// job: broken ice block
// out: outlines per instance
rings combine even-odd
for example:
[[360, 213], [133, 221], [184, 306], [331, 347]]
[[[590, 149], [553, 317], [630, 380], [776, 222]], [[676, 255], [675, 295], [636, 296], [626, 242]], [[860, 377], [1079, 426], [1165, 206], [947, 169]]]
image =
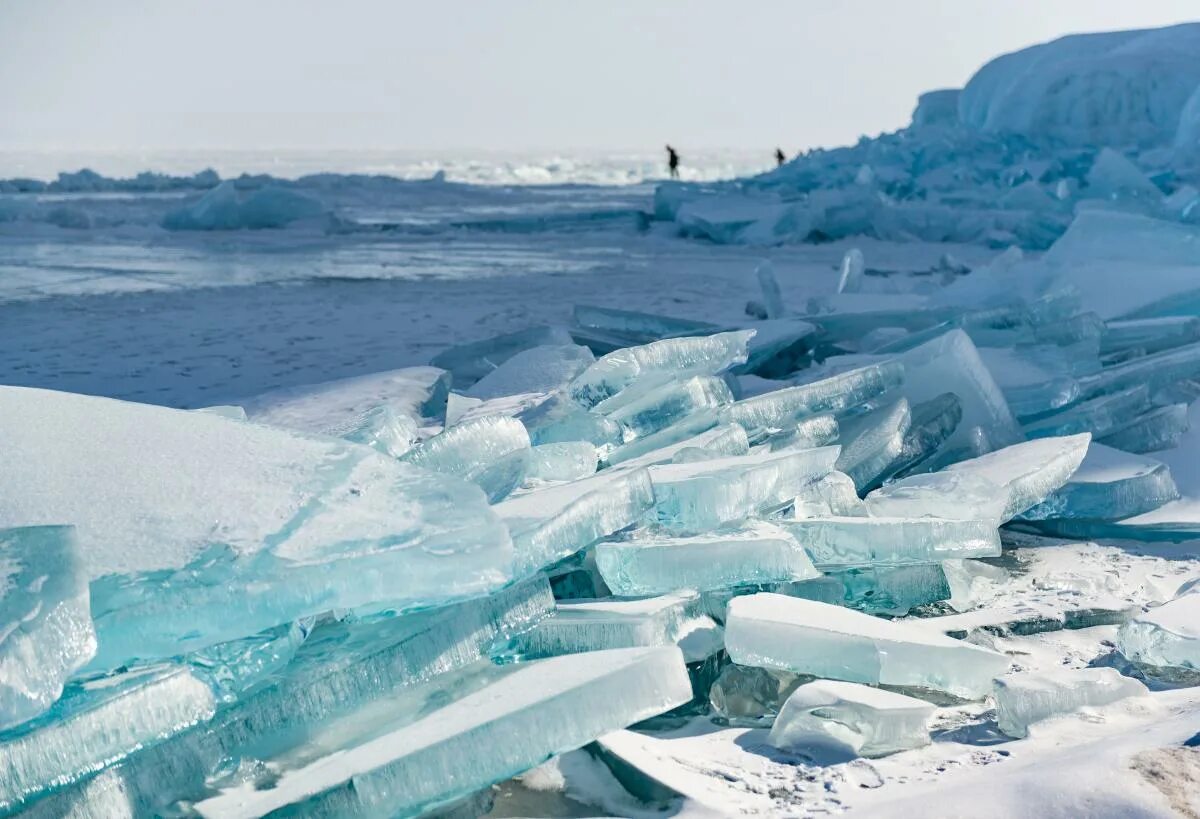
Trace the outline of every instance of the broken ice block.
[[1115, 669], [1102, 667], [1054, 671], [1050, 673], [1014, 673], [998, 677], [994, 682], [994, 698], [996, 703], [997, 725], [1001, 731], [1011, 737], [1022, 738], [1028, 735], [1028, 729], [1031, 724], [1054, 716], [1071, 712], [1080, 708], [1106, 705], [1131, 696], [1137, 696], [1147, 693], [1147, 687], [1139, 681], [1123, 676]]
[[534, 766], [553, 755], [580, 747], [601, 735], [671, 709], [692, 699], [691, 688], [679, 648], [620, 649], [567, 655], [501, 669], [493, 682], [413, 721], [391, 726], [377, 720], [365, 738], [343, 741], [337, 749], [314, 759], [302, 757], [283, 767], [271, 783], [239, 785], [195, 806], [202, 816], [251, 817], [302, 805], [305, 812], [331, 816], [382, 812], [410, 815], [488, 786]]
[[95, 654], [96, 639], [89, 608], [89, 589], [72, 526], [38, 526], [0, 530], [0, 731], [27, 721], [49, 708], [61, 695], [65, 681]]
[[1064, 436], [1088, 431], [1097, 439], [1119, 428], [1126, 426], [1151, 407], [1149, 392], [1144, 384], [1129, 389], [1103, 395], [1075, 405], [1066, 410], [1027, 424], [1022, 428], [1029, 438]]
[[764, 261], [756, 267], [755, 274], [763, 295], [763, 302], [767, 319], [775, 319], [783, 317], [786, 313], [780, 288], [776, 278], [773, 266], [769, 261]]
[[285, 668], [291, 661], [313, 627], [313, 617], [305, 620], [281, 625], [250, 636], [204, 648], [185, 657], [193, 673], [207, 684], [221, 701], [231, 702], [251, 688]]
[[1139, 168], [1123, 155], [1109, 147], [1104, 147], [1098, 152], [1091, 168], [1086, 176], [1087, 185], [1085, 192], [1089, 197], [1116, 200], [1130, 200], [1151, 203], [1160, 203], [1164, 196], [1161, 191]]
[[609, 419], [621, 425], [626, 430], [629, 437], [639, 437], [660, 431], [698, 412], [715, 409], [732, 403], [733, 397], [724, 381], [711, 376], [696, 376], [685, 380], [670, 381], [641, 395], [632, 401], [611, 412], [604, 411], [601, 404], [596, 410], [604, 412]]
[[744, 429], [736, 424], [726, 424], [716, 428], [701, 436], [696, 436], [696, 443], [684, 442], [684, 446], [675, 450], [671, 458], [671, 463], [685, 463], [749, 454], [749, 443]]
[[838, 283], [836, 289], [836, 293], [851, 293], [860, 291], [865, 271], [865, 261], [862, 251], [857, 248], [852, 248], [844, 254], [840, 267]]
[[1188, 409], [1187, 404], [1180, 403], [1157, 408], [1138, 417], [1125, 426], [1110, 432], [1101, 439], [1102, 444], [1135, 453], [1145, 453], [1159, 451], [1176, 447], [1189, 428]]
[[574, 380], [570, 387], [570, 394], [585, 407], [592, 407], [624, 390], [639, 379], [669, 376], [675, 378], [694, 375], [713, 375], [747, 360], [747, 344], [754, 333], [750, 330], [708, 335], [665, 339], [641, 346], [620, 349], [601, 357]]
[[322, 433], [379, 406], [387, 406], [413, 418], [440, 417], [444, 410], [449, 387], [449, 374], [436, 367], [423, 366], [387, 371], [316, 384], [281, 389], [268, 392], [242, 402], [251, 421], [306, 432]]
[[448, 348], [433, 358], [431, 364], [452, 373], [455, 387], [461, 389], [478, 381], [518, 353], [539, 346], [572, 346], [573, 341], [568, 332], [560, 327], [535, 326], [475, 342]]
[[147, 746], [155, 744], [213, 715], [216, 705], [213, 692], [186, 669], [175, 666], [152, 666], [92, 680], [72, 683], [50, 711], [38, 719], [0, 734], [0, 758], [5, 759], [5, 774], [0, 779], [0, 809], [11, 810], [30, 796], [97, 770]]
[[980, 699], [990, 691], [992, 678], [1008, 670], [1008, 658], [994, 652], [938, 634], [932, 634], [903, 622], [892, 622], [836, 606], [774, 594], [764, 593], [735, 598], [730, 604], [726, 626], [726, 647], [732, 661], [744, 665], [755, 665], [853, 682], [933, 689], [968, 698]]
[[793, 535], [808, 553], [817, 567], [823, 569], [886, 565], [891, 566], [937, 562], [948, 559], [999, 556], [1001, 548], [995, 521], [966, 519], [861, 517], [829, 517], [779, 521], [780, 525]]
[[573, 345], [541, 345], [517, 352], [481, 378], [465, 392], [468, 396], [485, 400], [505, 396], [527, 393], [548, 393], [562, 388], [594, 361], [594, 357], [587, 347]]
[[523, 424], [514, 418], [494, 415], [460, 423], [423, 442], [404, 456], [405, 461], [425, 469], [470, 480], [483, 488], [490, 501], [495, 502], [507, 496], [524, 478], [524, 461], [513, 462], [510, 456], [526, 454], [530, 446], [530, 438]]
[[1150, 609], [1125, 623], [1118, 632], [1117, 647], [1126, 658], [1134, 662], [1155, 666], [1200, 670], [1200, 590], [1192, 587], [1166, 603]]
[[1170, 386], [1177, 381], [1196, 378], [1200, 373], [1200, 343], [1194, 343], [1132, 359], [1106, 367], [1099, 372], [1079, 377], [1080, 395], [1084, 399], [1144, 385], [1152, 395], [1159, 390]]
[[654, 504], [654, 492], [648, 472], [642, 469], [627, 471], [606, 471], [589, 478], [539, 489], [510, 497], [493, 508], [512, 533], [518, 576], [554, 562], [578, 551], [600, 538], [614, 533], [637, 521]]
[[1193, 316], [1163, 316], [1154, 318], [1111, 321], [1106, 323], [1101, 345], [1101, 353], [1106, 354], [1131, 349], [1139, 349], [1149, 354], [1200, 341], [1200, 318]]
[[602, 451], [609, 451], [622, 442], [622, 435], [619, 425], [600, 415], [585, 410], [571, 399], [561, 395], [554, 395], [539, 403], [520, 412], [519, 419], [526, 427], [532, 444], [536, 445], [574, 441], [588, 441]]
[[873, 614], [904, 616], [916, 607], [951, 599], [952, 592], [945, 567], [955, 561], [944, 561], [939, 563], [869, 567], [835, 570], [815, 579], [795, 583], [773, 584], [763, 590], [846, 607]]
[[590, 476], [596, 472], [598, 461], [596, 449], [592, 444], [586, 441], [575, 441], [534, 446], [530, 452], [526, 472], [526, 478], [544, 481], [571, 481]]
[[815, 449], [780, 453], [758, 452], [743, 456], [722, 458], [692, 463], [653, 466], [649, 468], [655, 499], [655, 518], [660, 525], [677, 532], [705, 532], [727, 522], [755, 515], [790, 502], [803, 486], [829, 472], [838, 454], [838, 447], [824, 447]]
[[766, 522], [748, 522], [739, 526], [692, 537], [662, 537], [651, 534], [622, 541], [601, 542], [595, 546], [596, 565], [613, 594], [628, 596], [663, 593], [682, 588], [702, 590], [721, 589], [740, 585], [808, 579], [819, 575], [805, 551], [788, 532]]
[[903, 439], [900, 454], [882, 474], [882, 479], [911, 470], [937, 453], [955, 431], [962, 419], [962, 404], [954, 394], [947, 393], [912, 407], [909, 429]]
[[514, 639], [512, 648], [526, 659], [580, 652], [618, 648], [680, 645], [687, 662], [704, 660], [721, 648], [721, 631], [711, 618], [694, 613], [699, 596], [694, 592], [684, 591], [653, 597], [626, 600], [611, 598], [596, 600], [578, 599], [559, 603], [554, 613]]
[[772, 452], [778, 452], [814, 448], [831, 444], [839, 438], [839, 424], [833, 415], [822, 415], [804, 419], [770, 436], [767, 441]]
[[793, 517], [798, 519], [818, 517], [841, 516], [863, 516], [867, 514], [866, 507], [859, 497], [853, 480], [843, 473], [834, 471], [800, 488], [793, 502]]
[[839, 438], [842, 448], [836, 464], [836, 469], [850, 476], [860, 492], [865, 492], [877, 485], [900, 456], [911, 422], [911, 413], [907, 400], [901, 399], [883, 407], [861, 415], [843, 419], [840, 424]]
[[872, 515], [931, 516], [952, 519], [987, 519], [999, 511], [998, 521], [1002, 523], [1043, 501], [1049, 494], [1065, 484], [1085, 458], [1091, 435], [1083, 434], [1058, 438], [1044, 438], [1013, 445], [970, 460], [955, 463], [940, 472], [918, 475], [896, 481], [872, 493], [865, 501]]
[[726, 420], [738, 423], [748, 430], [761, 429], [784, 429], [801, 418], [848, 409], [871, 399], [900, 384], [904, 377], [904, 367], [894, 362], [883, 362], [803, 385], [782, 389], [739, 401], [722, 411], [722, 417]]
[[1065, 485], [1052, 493], [1043, 501], [1020, 515], [1021, 520], [1041, 520], [1051, 518], [1072, 518], [1117, 520], [1147, 512], [1179, 497], [1179, 492], [1167, 466], [1159, 461], [1111, 448], [1102, 444], [1092, 443], [1080, 466]]
[[574, 336], [579, 329], [588, 337], [586, 342], [591, 346], [593, 337], [598, 333], [616, 342], [614, 347], [625, 347], [637, 344], [643, 344], [669, 336], [691, 336], [709, 334], [717, 331], [717, 327], [708, 323], [655, 314], [585, 305], [574, 305], [573, 316], [576, 327], [571, 330]]
[[632, 467], [668, 462], [680, 448], [705, 446], [706, 436], [716, 434], [712, 429], [717, 426], [716, 412], [702, 411], [660, 431], [636, 439], [612, 449], [604, 460], [611, 466], [622, 464]]
[[807, 365], [810, 351], [810, 337], [817, 333], [815, 325], [797, 318], [786, 318], [756, 321], [740, 326], [744, 330], [751, 330], [755, 333], [749, 342], [747, 362], [731, 368], [731, 372], [739, 375], [754, 374], [767, 378], [783, 378]]
[[91, 605], [99, 643], [93, 669], [110, 668], [130, 659], [173, 656], [327, 610], [360, 605], [385, 597], [412, 608], [494, 589], [509, 579], [512, 551], [508, 534], [474, 486], [405, 465], [365, 447], [210, 415], [42, 390], [3, 387], [0, 391], [0, 435], [12, 460], [0, 479], [0, 526], [43, 524], [68, 519], [75, 523], [84, 570], [92, 580]]
[[817, 680], [800, 686], [788, 697], [775, 720], [767, 741], [777, 748], [824, 757], [878, 757], [930, 744], [929, 722], [936, 710], [934, 705], [912, 697], [855, 683], [826, 680]]
[[392, 457], [399, 458], [409, 451], [418, 438], [418, 424], [413, 418], [386, 405], [381, 405], [322, 431], [322, 434], [341, 438], [368, 446]]

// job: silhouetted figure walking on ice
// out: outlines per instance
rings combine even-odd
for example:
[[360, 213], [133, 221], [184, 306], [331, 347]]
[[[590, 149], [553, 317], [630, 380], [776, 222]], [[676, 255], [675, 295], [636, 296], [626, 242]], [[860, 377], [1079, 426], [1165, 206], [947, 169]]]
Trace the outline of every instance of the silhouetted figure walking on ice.
[[777, 148], [775, 152], [775, 158], [777, 162], [777, 166], [781, 166], [786, 162], [786, 157], [781, 148]]
[[669, 145], [666, 145], [666, 150], [668, 154], [668, 162], [670, 177], [675, 179], [679, 178], [679, 156], [675, 149]]

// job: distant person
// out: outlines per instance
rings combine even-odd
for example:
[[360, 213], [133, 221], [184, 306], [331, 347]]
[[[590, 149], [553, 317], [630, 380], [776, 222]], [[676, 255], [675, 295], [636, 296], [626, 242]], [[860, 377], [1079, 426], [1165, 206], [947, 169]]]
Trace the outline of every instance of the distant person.
[[778, 166], [782, 166], [786, 162], [786, 157], [784, 153], [781, 148], [777, 148], [775, 152], [775, 158]]
[[675, 179], [679, 179], [679, 156], [675, 149], [671, 146], [667, 144], [666, 149], [668, 156], [669, 173], [671, 178]]

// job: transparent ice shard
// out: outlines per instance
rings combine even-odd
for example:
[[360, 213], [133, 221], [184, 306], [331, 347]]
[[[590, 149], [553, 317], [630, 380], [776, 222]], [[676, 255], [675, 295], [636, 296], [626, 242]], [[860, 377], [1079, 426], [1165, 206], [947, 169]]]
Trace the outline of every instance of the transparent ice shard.
[[0, 755], [5, 761], [5, 775], [0, 778], [0, 809], [11, 810], [26, 799], [42, 791], [100, 769], [144, 747], [155, 744], [213, 715], [216, 704], [213, 692], [185, 668], [174, 666], [155, 666], [71, 684], [51, 710], [38, 719], [0, 734]]
[[779, 521], [780, 525], [792, 534], [808, 553], [818, 568], [825, 569], [929, 563], [956, 558], [994, 557], [1000, 555], [1001, 549], [995, 520], [946, 519], [925, 517], [901, 518], [871, 517], [829, 517]]
[[61, 695], [65, 681], [95, 654], [96, 640], [90, 610], [89, 588], [72, 526], [38, 526], [0, 530], [0, 731], [25, 722], [49, 708]]
[[569, 483], [555, 485], [512, 496], [493, 508], [512, 533], [518, 576], [567, 557], [601, 538], [612, 534], [638, 521], [654, 504], [654, 494], [649, 473], [643, 469], [623, 471], [605, 471], [591, 477]]
[[1153, 666], [1200, 670], [1200, 590], [1193, 586], [1166, 603], [1150, 609], [1125, 623], [1118, 632], [1117, 647], [1124, 656], [1131, 661]]
[[882, 480], [911, 470], [937, 453], [954, 433], [962, 419], [962, 404], [954, 394], [947, 393], [913, 406], [909, 428], [903, 439], [900, 454], [881, 475]]
[[571, 481], [587, 477], [595, 473], [598, 465], [598, 458], [595, 446], [586, 441], [575, 441], [534, 446], [530, 452], [526, 473], [526, 478], [544, 481]]
[[404, 456], [404, 460], [421, 468], [466, 479], [480, 485], [492, 503], [507, 496], [524, 478], [524, 459], [530, 447], [530, 438], [523, 424], [515, 418], [493, 415], [457, 424], [418, 445]]
[[241, 402], [252, 421], [304, 432], [322, 433], [379, 406], [389, 406], [398, 412], [414, 418], [442, 416], [449, 390], [449, 374], [440, 368], [425, 366], [387, 371], [311, 385], [278, 389]]
[[1004, 522], [1041, 502], [1066, 483], [1082, 462], [1088, 449], [1090, 434], [1084, 433], [1060, 438], [1045, 438], [1013, 445], [970, 460], [958, 462], [939, 472], [917, 475], [893, 482], [870, 494], [865, 500], [871, 515], [930, 516], [952, 519], [990, 519]]
[[747, 727], [770, 727], [788, 696], [799, 686], [814, 679], [810, 676], [794, 674], [786, 671], [729, 663], [723, 667], [709, 690], [709, 703], [713, 716], [728, 724]]
[[587, 441], [606, 453], [621, 444], [623, 438], [619, 425], [600, 415], [585, 410], [572, 400], [564, 396], [555, 395], [519, 413], [519, 419], [526, 427], [532, 444], [537, 445], [575, 441]]
[[399, 458], [409, 451], [418, 438], [419, 426], [413, 418], [385, 404], [369, 410], [323, 431], [322, 434], [341, 438], [368, 446], [392, 457]]
[[763, 590], [846, 607], [873, 614], [904, 616], [916, 607], [951, 599], [952, 592], [945, 566], [954, 561], [944, 561], [940, 563], [918, 564], [899, 566], [875, 566], [831, 571], [819, 578], [796, 583], [775, 584]]
[[204, 681], [221, 701], [230, 702], [288, 665], [312, 629], [313, 620], [309, 618], [302, 621], [284, 624], [247, 637], [207, 647], [186, 656], [186, 660], [195, 676]]
[[0, 527], [74, 521], [84, 570], [91, 581], [91, 605], [99, 648], [91, 668], [112, 668], [130, 659], [174, 656], [335, 608], [348, 608], [387, 598], [411, 609], [497, 588], [510, 578], [512, 551], [508, 533], [474, 486], [398, 462], [363, 446], [197, 413], [42, 390], [4, 388], [0, 390], [0, 433], [11, 461], [0, 479]]
[[726, 649], [734, 662], [854, 682], [933, 689], [968, 698], [980, 699], [990, 691], [992, 678], [1009, 670], [1009, 659], [995, 652], [916, 628], [908, 623], [883, 620], [874, 616], [823, 603], [774, 594], [763, 593], [735, 598], [730, 604], [726, 626]]
[[1078, 378], [1081, 397], [1085, 399], [1145, 385], [1151, 395], [1179, 381], [1200, 377], [1200, 343], [1193, 343], [1132, 359], [1106, 367], [1097, 373]]
[[710, 376], [697, 376], [684, 380], [670, 381], [605, 415], [625, 428], [628, 437], [635, 438], [655, 433], [701, 411], [714, 410], [732, 403], [733, 397], [727, 385], [721, 379]]
[[461, 389], [474, 383], [520, 352], [539, 346], [570, 346], [574, 343], [568, 332], [561, 327], [533, 326], [522, 330], [448, 348], [433, 358], [430, 364], [448, 371], [452, 374], [455, 387]]
[[1154, 353], [1200, 341], [1200, 318], [1193, 316], [1164, 316], [1154, 318], [1111, 321], [1106, 323], [1100, 351], [1105, 354], [1132, 349], [1137, 349], [1147, 353]]
[[739, 423], [748, 430], [763, 429], [782, 430], [801, 419], [816, 415], [848, 409], [871, 399], [899, 385], [905, 376], [903, 366], [893, 362], [883, 362], [800, 386], [786, 388], [739, 401], [721, 412], [725, 420]]
[[841, 472], [833, 471], [817, 480], [805, 485], [797, 494], [793, 502], [793, 517], [798, 519], [805, 518], [840, 516], [865, 516], [867, 512], [866, 506], [859, 497], [853, 479]]
[[655, 520], [667, 529], [678, 532], [705, 532], [724, 524], [779, 507], [791, 501], [805, 485], [830, 471], [839, 451], [837, 447], [823, 447], [815, 449], [781, 453], [759, 452], [744, 456], [723, 458], [691, 463], [653, 466], [649, 468], [655, 496]]
[[767, 441], [772, 451], [777, 452], [820, 447], [835, 442], [839, 436], [839, 424], [833, 415], [822, 415], [804, 419], [770, 436]]
[[907, 400], [901, 399], [876, 410], [861, 415], [843, 419], [840, 424], [839, 438], [842, 448], [836, 464], [836, 469], [850, 476], [859, 491], [864, 492], [876, 486], [888, 470], [901, 456], [905, 439], [911, 425], [911, 413]]
[[595, 360], [591, 352], [585, 347], [573, 345], [542, 345], [517, 352], [471, 386], [466, 392], [468, 396], [486, 400], [506, 396], [529, 393], [550, 393], [564, 387]]
[[1021, 520], [1040, 520], [1050, 518], [1073, 518], [1118, 520], [1147, 512], [1180, 497], [1168, 466], [1158, 461], [1112, 448], [1093, 442], [1080, 466], [1065, 485], [1052, 493], [1042, 502], [1021, 514]]
[[[511, 647], [524, 658], [536, 658], [571, 653], [619, 648], [680, 645], [684, 649], [685, 660], [690, 662], [703, 660], [721, 648], [720, 630], [709, 617], [695, 613], [699, 595], [691, 590], [638, 599], [611, 598], [595, 600], [578, 599], [559, 603], [554, 613], [514, 639]], [[688, 649], [693, 646], [699, 649], [689, 655]]]
[[708, 335], [665, 339], [641, 346], [620, 349], [601, 357], [571, 383], [570, 395], [585, 407], [592, 407], [622, 391], [640, 379], [697, 375], [712, 375], [746, 361], [752, 331], [736, 331]]
[[1002, 393], [969, 337], [961, 329], [953, 331], [899, 355], [894, 360], [902, 365], [904, 377], [900, 392], [913, 405], [932, 400], [948, 392], [955, 393], [962, 405], [962, 421], [946, 443], [950, 448], [967, 444], [967, 429], [977, 426], [984, 430], [993, 446], [1006, 446], [1022, 440], [1022, 435]]
[[618, 342], [617, 346], [624, 347], [633, 344], [643, 344], [669, 336], [693, 336], [716, 332], [718, 328], [708, 323], [655, 314], [585, 305], [574, 305], [573, 314], [575, 327], [588, 333], [590, 342], [591, 331], [599, 331], [602, 335], [615, 338]]
[[1179, 403], [1157, 408], [1138, 417], [1125, 426], [1110, 432], [1101, 439], [1102, 444], [1135, 453], [1145, 453], [1159, 451], [1176, 447], [1189, 428], [1188, 404]]
[[767, 741], [773, 746], [822, 758], [878, 757], [930, 744], [929, 723], [937, 706], [912, 697], [855, 683], [818, 679], [800, 686], [789, 696], [775, 720]]
[[786, 313], [780, 288], [773, 266], [769, 261], [764, 261], [756, 267], [755, 274], [762, 292], [763, 302], [767, 319], [775, 319], [783, 317]]
[[1089, 432], [1097, 439], [1129, 424], [1150, 407], [1149, 391], [1143, 384], [1129, 389], [1100, 396], [1073, 406], [1066, 410], [1027, 424], [1022, 428], [1029, 438], [1061, 436]]
[[1012, 673], [995, 679], [993, 695], [996, 703], [997, 725], [1003, 733], [1016, 738], [1022, 738], [1028, 735], [1029, 726], [1036, 722], [1085, 707], [1103, 706], [1128, 697], [1146, 694], [1148, 690], [1143, 683], [1121, 675], [1116, 669], [1103, 667], [1054, 671], [1050, 673]]
[[648, 534], [621, 541], [607, 541], [595, 545], [595, 560], [602, 577], [614, 594], [625, 596], [660, 594], [683, 588], [702, 590], [722, 589], [741, 585], [808, 579], [819, 575], [805, 551], [787, 531], [766, 522], [748, 522], [738, 526], [691, 537], [665, 537]]
[[699, 443], [691, 444], [685, 441], [685, 446], [676, 450], [671, 458], [671, 463], [686, 463], [749, 454], [749, 443], [744, 429], [736, 424], [727, 424], [715, 428], [703, 436], [697, 436]]
[[840, 265], [839, 278], [836, 290], [837, 293], [860, 292], [865, 270], [865, 261], [862, 251], [857, 248], [852, 248], [846, 252]]
[[660, 431], [632, 441], [612, 451], [607, 459], [610, 466], [623, 465], [625, 469], [671, 462], [677, 453], [686, 449], [703, 449], [715, 455], [746, 455], [749, 451], [749, 443], [745, 430], [736, 424], [717, 424], [716, 413], [701, 412]]
[[691, 699], [691, 688], [679, 648], [627, 648], [567, 655], [509, 667], [495, 681], [405, 725], [375, 724], [368, 736], [313, 760], [302, 759], [285, 768], [271, 786], [240, 785], [195, 806], [202, 816], [251, 817], [302, 805], [306, 813], [331, 816], [381, 812], [410, 815], [475, 791], [535, 766], [552, 755], [577, 748], [604, 734], [671, 709]]
[[1086, 177], [1087, 185], [1085, 192], [1089, 197], [1116, 200], [1130, 200], [1156, 203], [1162, 200], [1163, 194], [1138, 167], [1123, 155], [1108, 147], [1104, 147], [1097, 154], [1095, 160]]

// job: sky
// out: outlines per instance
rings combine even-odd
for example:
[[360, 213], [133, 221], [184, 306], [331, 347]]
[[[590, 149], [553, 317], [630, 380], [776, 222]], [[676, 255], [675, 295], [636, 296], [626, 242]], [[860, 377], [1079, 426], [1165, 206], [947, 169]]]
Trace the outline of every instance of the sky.
[[1200, 18], [1197, 0], [1010, 0], [746, 0], [736, 3], [707, 0], [426, 0], [159, 0], [0, 0], [0, 149], [349, 149], [462, 150], [657, 150], [665, 141], [694, 148], [742, 148], [782, 145], [790, 151], [843, 144], [906, 124], [920, 91], [962, 85], [979, 66], [994, 56], [1068, 33], [1156, 26]]

